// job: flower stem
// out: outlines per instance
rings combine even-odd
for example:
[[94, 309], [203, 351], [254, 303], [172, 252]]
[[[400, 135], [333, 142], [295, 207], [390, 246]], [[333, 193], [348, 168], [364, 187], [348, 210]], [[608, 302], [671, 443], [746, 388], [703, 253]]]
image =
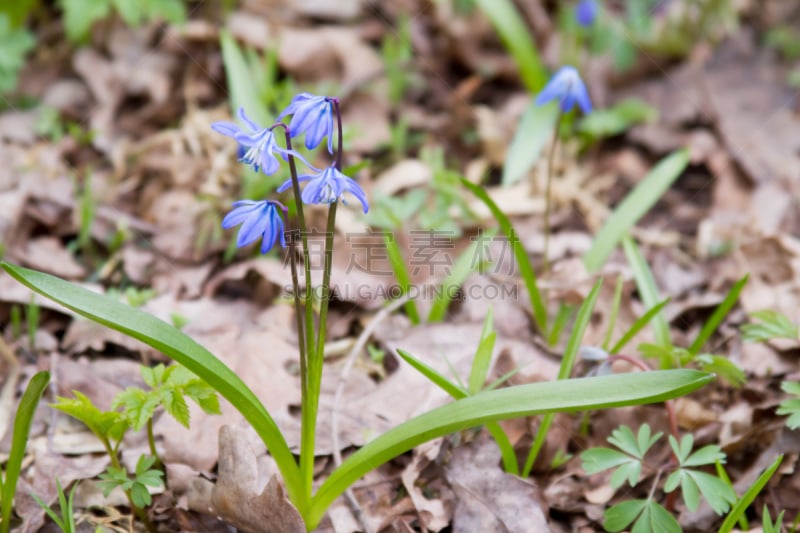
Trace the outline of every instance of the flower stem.
[[552, 143], [548, 158], [545, 199], [544, 224], [543, 272], [546, 274], [549, 270], [549, 241], [550, 233], [551, 195], [551, 188], [553, 176], [554, 161], [559, 139], [559, 132], [562, 120], [563, 114], [559, 109], [555, 126], [553, 143]]
[[[305, 309], [304, 318], [301, 312], [299, 284], [296, 260], [293, 247], [289, 250], [293, 285], [300, 357], [301, 403], [301, 419], [300, 472], [305, 498], [309, 501], [312, 493], [316, 415], [316, 406], [319, 394], [314, 395], [310, 386], [313, 382], [314, 340], [314, 322], [312, 300], [313, 295], [310, 268], [310, 257], [307, 236], [307, 228], [304, 216], [303, 206], [295, 160], [290, 154], [288, 158], [297, 215], [297, 222], [302, 244], [305, 285], [303, 305]], [[283, 124], [287, 150], [292, 150], [290, 131]]]
[[147, 433], [148, 443], [151, 455], [156, 459], [155, 465], [163, 469], [164, 468], [164, 464], [161, 460], [156, 448], [155, 441], [153, 426], [153, 419], [151, 416], [147, 421]]
[[[306, 446], [301, 450], [301, 474], [310, 492], [313, 482], [313, 472], [315, 448], [314, 443], [324, 358], [324, 351], [326, 336], [327, 317], [330, 299], [330, 282], [335, 229], [335, 221], [338, 201], [329, 204], [328, 216], [325, 237], [325, 245], [323, 275], [321, 290], [319, 319], [315, 349], [311, 353], [309, 360], [309, 378], [308, 395], [309, 419], [312, 425], [307, 434]], [[337, 121], [337, 151], [335, 163], [337, 170], [341, 171], [343, 159], [342, 136], [342, 122], [338, 99], [330, 98]]]

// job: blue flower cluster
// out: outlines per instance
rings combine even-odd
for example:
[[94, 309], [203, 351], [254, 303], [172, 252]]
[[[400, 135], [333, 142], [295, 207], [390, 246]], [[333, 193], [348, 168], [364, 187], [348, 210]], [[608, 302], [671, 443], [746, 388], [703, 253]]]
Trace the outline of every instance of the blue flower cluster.
[[580, 107], [584, 114], [589, 114], [592, 110], [592, 106], [587, 89], [578, 72], [573, 66], [564, 66], [556, 72], [548, 83], [544, 88], [537, 96], [535, 101], [536, 105], [541, 105], [554, 100], [558, 101], [561, 111], [566, 113], [572, 110], [576, 104]]
[[[280, 167], [279, 155], [285, 162], [291, 156], [299, 159], [316, 173], [298, 176], [298, 182], [307, 182], [301, 196], [303, 204], [328, 204], [337, 202], [345, 192], [351, 193], [361, 204], [365, 214], [368, 210], [368, 203], [364, 191], [354, 180], [344, 175], [334, 164], [323, 170], [315, 168], [296, 151], [278, 146], [274, 132], [274, 128], [287, 128], [291, 138], [305, 134], [305, 147], [310, 150], [315, 149], [327, 137], [327, 146], [329, 153], [333, 154], [333, 140], [335, 120], [334, 98], [302, 93], [294, 97], [289, 106], [279, 115], [277, 123], [267, 128], [262, 128], [247, 117], [243, 109], [239, 110], [238, 116], [246, 126], [247, 130], [234, 123], [222, 121], [212, 124], [212, 129], [237, 141], [240, 147], [240, 161], [267, 175], [275, 173]], [[267, 253], [278, 241], [285, 248], [284, 221], [281, 211], [286, 212], [286, 208], [278, 202], [270, 200], [255, 201], [243, 200], [233, 203], [233, 209], [223, 220], [222, 227], [228, 229], [241, 225], [237, 239], [237, 247], [246, 246], [261, 238], [260, 252]], [[291, 177], [279, 187], [277, 192], [282, 192], [291, 187], [292, 183]], [[279, 121], [290, 115], [291, 119], [288, 126]]]
[[580, 0], [576, 7], [575, 13], [578, 24], [583, 27], [588, 27], [592, 26], [597, 16], [599, 8], [597, 0]]

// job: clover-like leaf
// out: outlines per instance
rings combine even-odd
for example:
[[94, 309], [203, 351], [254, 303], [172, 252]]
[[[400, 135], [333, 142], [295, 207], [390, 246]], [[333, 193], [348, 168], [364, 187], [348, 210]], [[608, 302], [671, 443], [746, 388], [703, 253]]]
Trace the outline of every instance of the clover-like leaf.
[[689, 511], [695, 511], [699, 505], [699, 498], [701, 494], [717, 514], [722, 514], [730, 510], [730, 505], [736, 501], [736, 495], [731, 486], [717, 477], [707, 473], [689, 469], [681, 468], [670, 474], [664, 487], [665, 492], [672, 492], [680, 485], [683, 498]]
[[676, 519], [663, 507], [651, 499], [646, 500], [631, 500], [622, 502], [611, 507], [605, 513], [604, 528], [608, 531], [614, 533], [622, 531], [635, 521], [630, 533], [650, 533], [654, 532], [665, 533], [681, 533], [682, 529]]
[[[789, 417], [786, 421], [786, 425], [793, 430], [800, 427], [800, 398], [793, 398], [782, 401], [776, 412], [779, 415], [789, 415]], [[800, 396], [800, 382], [783, 381], [781, 385], [782, 390], [787, 393], [797, 396]]]
[[751, 319], [757, 322], [743, 325], [741, 328], [743, 339], [747, 342], [763, 342], [779, 338], [785, 338], [797, 341], [800, 336], [800, 328], [784, 315], [776, 311], [770, 310], [762, 310], [750, 314]]
[[620, 448], [622, 452], [607, 448], [592, 448], [583, 452], [580, 456], [583, 462], [583, 468], [589, 475], [611, 468], [616, 468], [609, 481], [610, 485], [616, 489], [620, 487], [627, 481], [630, 486], [635, 486], [641, 474], [642, 461], [647, 452], [662, 434], [652, 435], [648, 424], [642, 424], [636, 437], [628, 426], [621, 426], [612, 432], [612, 436], [608, 438], [608, 442]]

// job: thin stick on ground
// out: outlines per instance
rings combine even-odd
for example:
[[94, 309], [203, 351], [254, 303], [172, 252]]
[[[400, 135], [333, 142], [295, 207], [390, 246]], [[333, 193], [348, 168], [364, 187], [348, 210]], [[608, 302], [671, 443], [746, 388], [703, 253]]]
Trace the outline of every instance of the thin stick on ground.
[[[346, 358], [342, 371], [339, 376], [332, 404], [331, 417], [331, 425], [334, 466], [339, 467], [343, 461], [338, 436], [338, 407], [349, 375], [358, 357], [363, 351], [369, 339], [379, 324], [407, 302], [409, 298], [407, 294], [380, 310], [361, 333]], [[373, 533], [360, 506], [349, 487], [344, 494], [355, 516], [364, 529], [365, 533]]]

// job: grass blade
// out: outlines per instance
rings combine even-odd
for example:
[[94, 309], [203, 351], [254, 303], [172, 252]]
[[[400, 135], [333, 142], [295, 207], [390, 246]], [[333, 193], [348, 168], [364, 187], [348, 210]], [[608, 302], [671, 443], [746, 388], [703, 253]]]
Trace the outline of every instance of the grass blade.
[[482, 238], [473, 241], [470, 245], [461, 255], [453, 266], [452, 270], [442, 282], [433, 301], [428, 317], [428, 322], [438, 322], [444, 319], [446, 313], [455, 292], [464, 282], [470, 273], [477, 271], [481, 268], [480, 262], [476, 261], [478, 247], [484, 245]]
[[612, 348], [609, 352], [611, 354], [616, 354], [620, 352], [634, 336], [650, 322], [654, 317], [660, 313], [670, 300], [669, 297], [648, 310], [645, 314], [638, 318], [628, 330]]
[[[586, 328], [591, 318], [602, 283], [600, 278], [595, 284], [587, 297], [582, 304], [578, 312], [576, 323], [571, 333], [559, 370], [557, 380], [567, 380], [570, 376], [576, 360]], [[538, 430], [522, 471], [522, 477], [528, 477], [540, 450], [544, 443], [555, 413], [547, 413], [543, 418]]]
[[[657, 288], [651, 269], [633, 240], [629, 235], [622, 238], [623, 248], [628, 261], [630, 263], [641, 299], [646, 308], [650, 309], [657, 306], [662, 299]], [[660, 312], [653, 317], [652, 325], [656, 342], [664, 348], [672, 346], [669, 329], [669, 325], [664, 314]]]
[[689, 162], [689, 150], [682, 149], [661, 160], [641, 182], [637, 184], [614, 210], [595, 238], [591, 247], [584, 257], [585, 267], [591, 272], [596, 272], [600, 269], [619, 242], [647, 211], [655, 204], [686, 168]]
[[622, 291], [624, 282], [622, 275], [618, 275], [615, 287], [609, 318], [609, 322], [602, 346], [605, 351], [609, 353], [609, 347], [616, 323], [621, 302]]
[[[411, 286], [411, 278], [401, 251], [397, 242], [393, 235], [388, 232], [384, 233], [384, 240], [388, 258], [398, 284], [403, 294], [407, 294]], [[414, 300], [410, 299], [404, 304], [404, 308], [409, 319], [414, 326], [420, 324], [420, 318], [417, 306]]]
[[516, 231], [508, 218], [481, 186], [472, 183], [462, 177], [460, 182], [485, 204], [497, 221], [503, 234], [508, 239], [521, 275], [527, 288], [533, 312], [534, 319], [539, 330], [544, 336], [547, 332], [547, 311], [544, 300], [538, 288], [536, 276], [529, 258], [517, 235]]
[[687, 350], [693, 355], [697, 355], [711, 336], [716, 330], [738, 300], [740, 294], [749, 279], [749, 275], [746, 275], [733, 285], [724, 299], [717, 307], [709, 318], [705, 323], [695, 339]]
[[765, 486], [777, 470], [783, 459], [782, 453], [776, 459], [757, 479], [753, 484], [737, 501], [723, 522], [719, 529], [719, 533], [730, 533], [733, 528], [740, 518]]
[[491, 22], [508, 52], [510, 53], [517, 65], [522, 81], [531, 93], [538, 92], [545, 84], [547, 80], [546, 70], [538, 54], [536, 45], [531, 37], [532, 33], [523, 23], [524, 19], [511, 0], [475, 0], [475, 2], [485, 15]]
[[0, 495], [0, 516], [2, 520], [0, 524], [0, 532], [7, 533], [10, 529], [10, 523], [13, 499], [21, 470], [21, 466], [25, 453], [29, 434], [34, 414], [39, 401], [50, 380], [50, 374], [46, 371], [41, 371], [34, 375], [25, 390], [19, 404], [14, 420], [12, 441]]
[[477, 394], [483, 388], [488, 371], [496, 339], [496, 333], [493, 328], [493, 313], [490, 307], [485, 320], [478, 348], [472, 363], [468, 384], [469, 395]]
[[687, 394], [715, 379], [713, 374], [687, 369], [679, 369], [566, 380], [528, 384], [494, 390], [456, 401], [423, 414], [395, 427], [368, 443], [349, 457], [323, 483], [313, 499], [307, 524], [311, 529], [317, 525], [332, 502], [348, 487], [369, 471], [416, 446], [434, 438], [493, 421], [558, 412], [572, 412], [659, 402]]
[[[436, 385], [446, 392], [452, 397], [457, 400], [467, 397], [468, 393], [463, 389], [454, 384], [437, 371], [420, 360], [403, 350], [397, 350], [398, 354], [406, 361]], [[519, 467], [514, 449], [508, 437], [497, 422], [486, 422], [485, 426], [495, 440], [500, 450], [505, 470], [510, 473], [518, 475], [519, 471]]]
[[198, 343], [169, 324], [147, 313], [53, 276], [0, 261], [0, 266], [13, 277], [31, 289], [83, 316], [141, 341], [180, 363], [204, 380], [233, 405], [253, 427], [262, 439], [279, 466], [291, 500], [298, 508], [302, 515], [307, 503], [307, 497], [303, 492], [297, 464], [282, 434], [263, 404], [239, 377], [219, 359]]

